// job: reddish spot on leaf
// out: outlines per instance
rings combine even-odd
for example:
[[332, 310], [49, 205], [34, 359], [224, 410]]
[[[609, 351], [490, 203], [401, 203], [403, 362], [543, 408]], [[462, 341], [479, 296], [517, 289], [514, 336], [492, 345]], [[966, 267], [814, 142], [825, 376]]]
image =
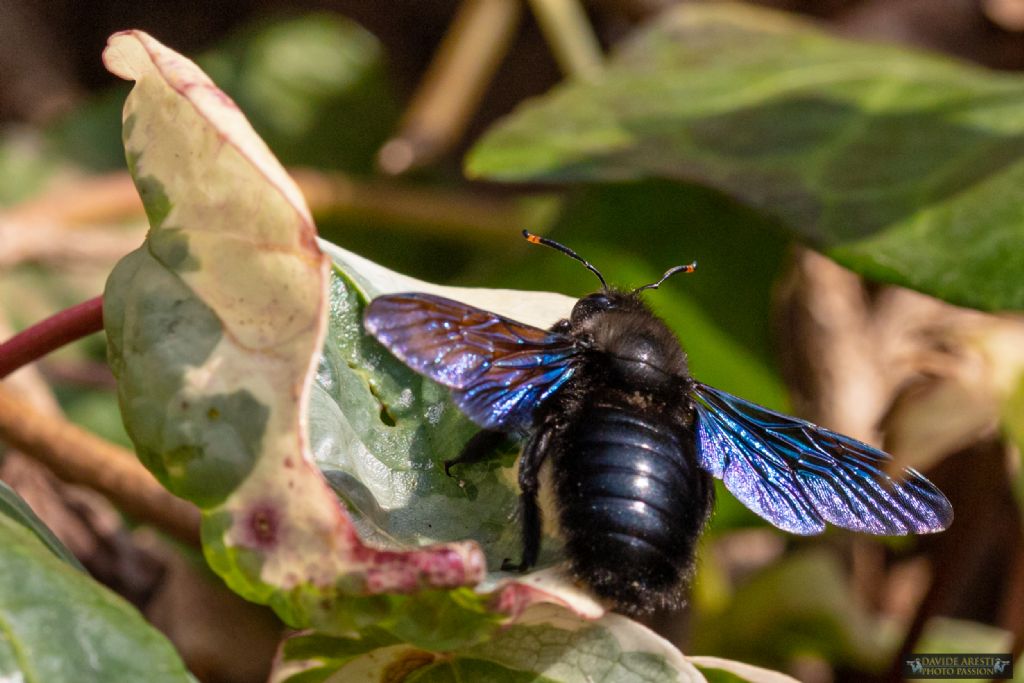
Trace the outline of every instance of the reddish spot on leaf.
[[514, 618], [522, 614], [528, 606], [535, 602], [535, 590], [525, 585], [517, 583], [510, 583], [501, 589], [497, 595], [492, 607], [496, 611], [504, 613]]
[[484, 569], [481, 559], [472, 556], [469, 562], [459, 553], [449, 548], [437, 547], [410, 552], [379, 551], [365, 546], [353, 548], [353, 556], [358, 558], [368, 566], [365, 573], [366, 588], [370, 593], [391, 592], [411, 592], [424, 587], [439, 588], [452, 588], [476, 583], [483, 579]]
[[257, 504], [250, 508], [246, 515], [244, 524], [246, 545], [253, 548], [266, 549], [273, 547], [277, 542], [280, 529], [280, 513], [276, 505], [264, 502]]

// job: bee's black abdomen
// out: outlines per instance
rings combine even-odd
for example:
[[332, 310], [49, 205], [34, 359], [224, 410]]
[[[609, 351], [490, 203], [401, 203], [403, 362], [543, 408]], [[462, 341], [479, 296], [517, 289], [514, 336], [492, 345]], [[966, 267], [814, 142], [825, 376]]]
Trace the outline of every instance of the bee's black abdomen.
[[607, 400], [585, 407], [578, 421], [567, 433], [553, 468], [559, 506], [559, 521], [575, 574], [585, 581], [595, 592], [627, 611], [640, 612], [677, 604], [680, 584], [692, 567], [696, 543], [711, 508], [713, 491], [709, 476], [696, 464], [692, 437], [688, 438], [686, 426], [669, 414], [639, 410]]

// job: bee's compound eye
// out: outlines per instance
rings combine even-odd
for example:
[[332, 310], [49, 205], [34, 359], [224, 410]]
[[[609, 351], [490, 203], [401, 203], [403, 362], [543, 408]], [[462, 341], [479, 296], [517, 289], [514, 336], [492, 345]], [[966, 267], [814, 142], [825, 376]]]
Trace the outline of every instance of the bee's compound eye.
[[610, 296], [603, 292], [596, 292], [585, 297], [579, 300], [574, 307], [571, 315], [572, 321], [577, 322], [582, 320], [592, 315], [597, 312], [608, 310], [614, 307], [614, 302]]

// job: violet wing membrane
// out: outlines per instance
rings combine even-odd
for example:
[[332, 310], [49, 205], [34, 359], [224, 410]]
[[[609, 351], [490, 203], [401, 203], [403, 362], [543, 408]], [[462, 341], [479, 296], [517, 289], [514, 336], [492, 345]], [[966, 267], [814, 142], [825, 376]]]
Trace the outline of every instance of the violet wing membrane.
[[702, 467], [723, 481], [727, 489], [747, 507], [779, 528], [795, 534], [810, 535], [824, 532], [826, 522], [843, 528], [879, 535], [921, 534], [945, 530], [954, 516], [950, 503], [934, 485], [914, 469], [905, 469], [897, 480], [884, 469], [892, 459], [887, 453], [851, 438], [765, 408], [698, 382], [693, 391], [697, 417], [698, 451]]

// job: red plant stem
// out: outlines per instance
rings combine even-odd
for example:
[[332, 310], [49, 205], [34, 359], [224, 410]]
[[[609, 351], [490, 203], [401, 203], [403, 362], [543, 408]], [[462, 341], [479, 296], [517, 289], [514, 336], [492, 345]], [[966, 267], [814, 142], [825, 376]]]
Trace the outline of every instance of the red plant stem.
[[64, 345], [93, 333], [101, 331], [103, 327], [102, 306], [102, 295], [66, 309], [24, 330], [0, 345], [0, 379]]

